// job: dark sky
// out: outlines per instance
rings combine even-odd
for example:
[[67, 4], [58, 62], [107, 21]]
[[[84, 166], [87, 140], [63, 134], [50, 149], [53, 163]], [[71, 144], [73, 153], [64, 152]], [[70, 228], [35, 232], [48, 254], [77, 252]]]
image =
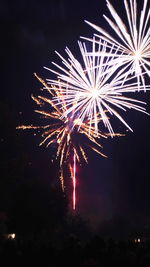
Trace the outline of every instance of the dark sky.
[[[1, 102], [11, 107], [15, 114], [18, 114], [17, 123], [34, 123], [35, 116], [33, 111], [34, 106], [30, 96], [37, 93], [40, 86], [32, 73], [36, 72], [44, 78], [50, 78], [50, 73], [43, 69], [43, 66], [51, 67], [51, 61], [57, 62], [58, 59], [54, 52], [56, 50], [65, 56], [64, 50], [67, 45], [78, 59], [78, 47], [77, 42], [81, 36], [91, 37], [94, 32], [94, 30], [84, 22], [85, 19], [107, 28], [102, 13], [109, 14], [104, 0], [92, 0], [94, 1], [80, 0], [73, 1], [65, 0], [37, 0], [23, 1], [16, 0], [12, 1], [4, 0], [0, 0], [1, 48]], [[127, 218], [132, 222], [139, 222], [143, 224], [150, 224], [150, 189], [149, 158], [150, 144], [149, 140], [150, 132], [150, 120], [149, 116], [130, 110], [123, 114], [126, 121], [133, 128], [134, 132], [127, 132], [123, 125], [119, 121], [115, 121], [116, 132], [126, 133], [126, 137], [102, 140], [103, 148], [103, 152], [108, 155], [108, 159], [103, 158], [95, 153], [88, 151], [89, 164], [78, 167], [77, 196], [77, 208], [79, 213], [95, 223], [111, 219], [115, 217], [122, 217]], [[36, 160], [37, 154], [42, 156], [41, 161], [41, 169], [43, 160], [46, 162], [50, 161], [53, 152], [41, 148], [41, 154], [37, 148], [39, 138], [33, 138], [26, 132], [25, 139], [30, 148], [27, 148]], [[150, 95], [148, 91], [146, 94], [140, 94], [141, 99], [147, 101], [147, 110], [150, 111]], [[120, 1], [112, 1], [119, 12], [123, 10]], [[47, 172], [51, 171], [50, 167]]]

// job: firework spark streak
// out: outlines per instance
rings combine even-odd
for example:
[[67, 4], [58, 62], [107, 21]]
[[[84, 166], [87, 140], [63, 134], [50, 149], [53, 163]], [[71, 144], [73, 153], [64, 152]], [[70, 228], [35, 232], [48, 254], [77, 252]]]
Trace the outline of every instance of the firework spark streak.
[[[130, 68], [133, 73], [137, 76], [138, 85], [140, 85], [140, 79], [144, 87], [145, 85], [145, 79], [143, 73], [147, 73], [150, 78], [150, 22], [149, 24], [150, 18], [150, 8], [148, 8], [148, 0], [144, 0], [143, 7], [139, 16], [137, 9], [137, 5], [136, 0], [129, 0], [131, 1], [124, 0], [124, 3], [127, 19], [128, 24], [126, 25], [108, 0], [106, 0], [108, 8], [113, 18], [113, 20], [104, 15], [104, 17], [110, 26], [114, 31], [117, 37], [116, 39], [101, 27], [94, 24], [88, 21], [84, 21], [87, 23], [100, 33], [99, 35], [95, 35], [102, 39], [106, 41], [111, 45], [114, 44], [115, 49], [119, 47], [119, 52], [115, 61], [121, 64], [125, 64], [126, 68]], [[83, 39], [91, 40], [87, 38]]]
[[[66, 104], [66, 110], [63, 114], [63, 117], [67, 116], [73, 112], [80, 121], [79, 129], [87, 118], [91, 126], [94, 118], [94, 123], [95, 133], [97, 133], [99, 120], [97, 116], [100, 116], [105, 126], [111, 135], [114, 136], [114, 131], [109, 119], [106, 115], [105, 109], [111, 115], [113, 115], [119, 119], [128, 129], [132, 131], [131, 127], [126, 122], [118, 112], [118, 108], [124, 111], [127, 109], [134, 109], [146, 113], [146, 109], [142, 106], [145, 102], [126, 96], [128, 93], [132, 93], [138, 91], [148, 90], [148, 85], [140, 85], [135, 81], [136, 75], [130, 75], [132, 71], [125, 71], [125, 68], [118, 70], [118, 65], [115, 60], [117, 53], [117, 49], [113, 56], [106, 56], [107, 48], [107, 42], [99, 43], [97, 51], [97, 45], [95, 42], [95, 38], [93, 38], [92, 47], [92, 52], [89, 56], [85, 43], [78, 42], [80, 51], [83, 59], [83, 67], [77, 59], [73, 55], [67, 47], [66, 52], [69, 57], [68, 61], [56, 52], [61, 59], [64, 67], [52, 62], [61, 72], [46, 67], [46, 69], [56, 74], [58, 78], [55, 80], [47, 79], [48, 84], [53, 84], [56, 88], [60, 87], [61, 89], [62, 95], [53, 97], [52, 101], [58, 106], [61, 103], [63, 109], [63, 100]], [[113, 51], [114, 47], [113, 45], [110, 51]], [[99, 50], [99, 56], [95, 55]], [[91, 127], [89, 127], [89, 134], [91, 130]], [[113, 59], [115, 63], [112, 65]]]
[[76, 205], [76, 156], [74, 151], [73, 160], [73, 208], [75, 211]]

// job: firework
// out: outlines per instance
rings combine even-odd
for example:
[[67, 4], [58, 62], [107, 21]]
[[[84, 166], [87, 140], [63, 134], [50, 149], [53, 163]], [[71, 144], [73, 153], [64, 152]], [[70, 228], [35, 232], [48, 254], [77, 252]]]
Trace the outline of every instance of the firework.
[[[48, 84], [53, 84], [56, 88], [60, 87], [61, 89], [62, 95], [53, 97], [52, 101], [58, 106], [62, 103], [60, 108], [63, 112], [63, 117], [67, 116], [73, 112], [80, 122], [78, 129], [83, 126], [85, 121], [88, 120], [91, 126], [94, 121], [95, 134], [98, 130], [99, 116], [111, 135], [114, 136], [114, 131], [109, 119], [106, 115], [105, 109], [111, 115], [113, 115], [119, 119], [128, 129], [132, 131], [131, 127], [124, 120], [117, 110], [120, 109], [124, 111], [127, 109], [134, 109], [146, 113], [146, 109], [142, 105], [147, 103], [128, 97], [128, 93], [134, 93], [132, 92], [147, 90], [148, 86], [139, 86], [137, 82], [133, 80], [137, 77], [129, 74], [131, 74], [130, 70], [124, 72], [124, 68], [118, 71], [118, 64], [114, 63], [112, 66], [112, 61], [116, 58], [117, 50], [114, 54], [114, 56], [106, 56], [107, 48], [107, 42], [99, 43], [98, 48], [93, 37], [92, 48], [92, 53], [89, 55], [85, 43], [78, 42], [83, 61], [83, 67], [80, 63], [73, 55], [67, 47], [66, 52], [69, 57], [68, 61], [56, 52], [61, 59], [63, 66], [53, 63], [62, 72], [47, 68], [46, 69], [56, 74], [58, 78], [55, 80], [47, 79]], [[62, 107], [65, 100], [66, 110]], [[99, 50], [99, 56], [94, 54]], [[93, 128], [89, 127], [89, 134]], [[114, 47], [113, 45], [110, 51], [113, 51]]]
[[[39, 108], [34, 111], [44, 119], [42, 125], [22, 125], [17, 127], [17, 129], [38, 131], [41, 135], [42, 139], [39, 145], [44, 145], [47, 147], [54, 145], [56, 149], [56, 158], [58, 159], [60, 167], [60, 179], [63, 191], [65, 190], [64, 173], [64, 167], [67, 166], [71, 174], [73, 185], [73, 210], [76, 206], [76, 164], [83, 161], [88, 162], [86, 150], [86, 145], [103, 157], [108, 157], [101, 152], [102, 146], [99, 141], [102, 138], [117, 136], [123, 136], [120, 134], [115, 134], [110, 119], [111, 115], [117, 118], [132, 132], [132, 129], [123, 118], [120, 112], [129, 109], [133, 109], [148, 114], [144, 108], [145, 102], [139, 100], [129, 96], [136, 92], [149, 90], [149, 86], [145, 84], [145, 72], [150, 77], [149, 63], [150, 53], [150, 30], [149, 25], [150, 9], [147, 8], [148, 1], [144, 0], [143, 9], [141, 12], [139, 21], [137, 18], [137, 11], [136, 0], [124, 1], [128, 24], [126, 28], [124, 23], [108, 0], [106, 0], [108, 8], [114, 20], [112, 20], [105, 16], [104, 17], [117, 36], [118, 40], [113, 37], [102, 28], [87, 21], [85, 21], [100, 33], [91, 39], [83, 37], [83, 38], [91, 41], [92, 47], [92, 51], [88, 51], [86, 43], [78, 42], [82, 62], [81, 64], [67, 47], [65, 51], [69, 59], [66, 59], [57, 52], [56, 53], [62, 61], [62, 65], [52, 62], [57, 70], [45, 67], [48, 70], [56, 75], [56, 79], [47, 79], [47, 83], [35, 74], [36, 78], [45, 86], [41, 89], [46, 91], [46, 96], [31, 96]], [[103, 133], [98, 126], [103, 123], [109, 133]]]
[[[35, 102], [40, 108], [35, 110], [36, 113], [40, 114], [47, 122], [39, 126], [33, 125], [22, 125], [17, 127], [17, 129], [28, 130], [38, 130], [42, 136], [42, 140], [39, 145], [46, 145], [47, 148], [52, 144], [56, 146], [56, 157], [59, 161], [60, 169], [60, 179], [63, 191], [65, 187], [64, 182], [64, 165], [68, 164], [71, 174], [73, 181], [73, 185], [74, 189], [73, 193], [73, 197], [74, 209], [75, 207], [75, 175], [76, 161], [79, 162], [85, 161], [87, 164], [88, 160], [86, 151], [86, 146], [82, 144], [82, 140], [94, 151], [98, 153], [104, 157], [108, 157], [99, 150], [103, 147], [99, 142], [99, 138], [106, 138], [111, 135], [109, 133], [105, 134], [99, 131], [95, 134], [94, 128], [91, 124], [91, 121], [87, 120], [81, 124], [80, 119], [76, 118], [74, 114], [62, 116], [66, 113], [67, 109], [65, 99], [62, 103], [63, 94], [62, 96], [61, 88], [54, 87], [50, 87], [40, 78], [36, 75], [38, 79], [45, 87], [41, 90], [46, 90], [49, 96], [42, 96], [40, 95], [36, 97], [32, 95], [32, 98]], [[59, 105], [54, 104], [51, 99], [54, 94], [61, 100]], [[73, 154], [74, 160], [74, 166], [72, 171], [71, 169], [70, 158]], [[42, 108], [47, 104], [48, 106], [48, 111]], [[122, 136], [119, 134], [114, 134], [117, 136]], [[79, 125], [80, 125], [80, 129], [78, 130]], [[89, 132], [89, 127], [90, 129], [90, 135]], [[98, 120], [100, 121], [100, 117]]]
[[[145, 78], [143, 73], [147, 73], [150, 78], [150, 25], [149, 21], [150, 17], [150, 8], [148, 8], [148, 1], [144, 0], [143, 4], [143, 8], [140, 14], [138, 14], [137, 9], [137, 5], [136, 0], [129, 0], [131, 1], [124, 0], [124, 3], [127, 20], [127, 24], [123, 21], [114, 8], [108, 0], [106, 0], [108, 8], [113, 18], [113, 20], [104, 15], [104, 17], [108, 23], [110, 27], [114, 30], [117, 38], [115, 38], [102, 28], [98, 26], [87, 21], [86, 22], [101, 34], [97, 35], [100, 39], [107, 41], [110, 45], [114, 44], [114, 49], [118, 49], [116, 60], [119, 64], [120, 67], [123, 63], [126, 67], [126, 69], [130, 69], [132, 73], [136, 74], [138, 84], [140, 88], [140, 80], [145, 87]], [[83, 39], [88, 39], [87, 37]]]

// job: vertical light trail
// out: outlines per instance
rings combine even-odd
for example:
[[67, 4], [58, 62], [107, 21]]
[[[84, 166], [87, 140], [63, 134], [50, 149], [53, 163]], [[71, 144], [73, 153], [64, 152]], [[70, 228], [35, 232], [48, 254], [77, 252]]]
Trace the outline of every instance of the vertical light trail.
[[74, 150], [73, 161], [73, 208], [75, 211], [76, 205], [76, 157], [75, 152]]

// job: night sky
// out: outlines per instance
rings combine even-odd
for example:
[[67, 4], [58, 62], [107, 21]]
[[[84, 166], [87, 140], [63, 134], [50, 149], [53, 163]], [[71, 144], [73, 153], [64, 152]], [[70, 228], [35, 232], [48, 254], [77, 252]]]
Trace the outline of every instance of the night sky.
[[[4, 0], [0, 0], [1, 47], [1, 105], [8, 109], [10, 114], [9, 119], [13, 116], [15, 122], [12, 128], [20, 124], [28, 124], [38, 122], [38, 117], [33, 111], [35, 107], [30, 94], [38, 94], [40, 88], [40, 84], [35, 78], [33, 74], [35, 72], [44, 78], [51, 78], [51, 74], [42, 66], [52, 67], [51, 60], [61, 64], [61, 62], [54, 51], [56, 50], [65, 57], [65, 49], [66, 45], [78, 59], [80, 55], [77, 43], [81, 36], [91, 37], [95, 31], [83, 21], [87, 20], [103, 27], [108, 28], [102, 14], [109, 14], [104, 0], [95, 0], [91, 1], [81, 0], [72, 1], [66, 0], [31, 0], [23, 1], [16, 0], [12, 1]], [[150, 144], [149, 140], [150, 132], [150, 116], [132, 110], [122, 113], [127, 122], [135, 132], [127, 132], [124, 126], [118, 120], [114, 120], [115, 131], [126, 134], [124, 137], [102, 140], [103, 149], [102, 152], [108, 155], [107, 159], [88, 150], [89, 165], [78, 166], [77, 176], [77, 212], [95, 224], [120, 217], [128, 220], [132, 223], [146, 225], [150, 223], [150, 185], [149, 158]], [[51, 177], [55, 170], [56, 166], [50, 162], [54, 157], [55, 152], [52, 148], [38, 147], [40, 136], [34, 136], [29, 132], [24, 131], [21, 135], [24, 141], [24, 148], [30, 155], [31, 164], [47, 177]], [[1, 141], [4, 153], [4, 158], [8, 158], [8, 162], [17, 155], [18, 148], [13, 145], [8, 145], [6, 136], [4, 136], [5, 132], [1, 129]], [[150, 112], [150, 92], [138, 94], [136, 97], [147, 102], [147, 111]], [[112, 3], [123, 17], [123, 6], [119, 1], [113, 0]], [[11, 124], [9, 120], [8, 128]], [[53, 180], [58, 178], [53, 176]]]

